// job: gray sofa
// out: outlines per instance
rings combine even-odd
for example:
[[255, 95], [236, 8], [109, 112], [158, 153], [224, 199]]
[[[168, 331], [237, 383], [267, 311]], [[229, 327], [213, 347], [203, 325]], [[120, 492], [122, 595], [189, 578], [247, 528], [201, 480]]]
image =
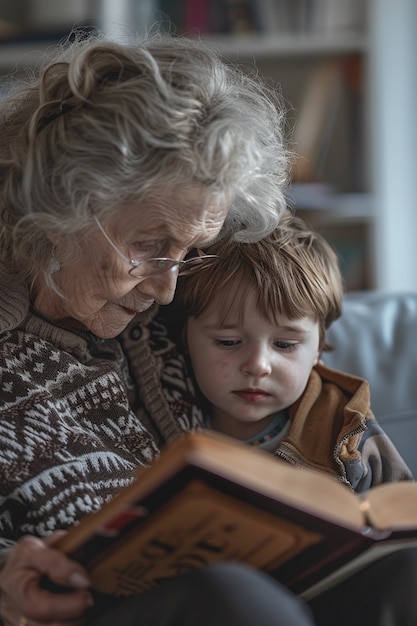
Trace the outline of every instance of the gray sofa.
[[417, 293], [386, 293], [370, 291], [348, 294], [345, 299], [342, 317], [333, 324], [328, 333], [328, 340], [334, 347], [334, 352], [323, 354], [323, 361], [330, 366], [364, 377], [370, 382], [372, 407], [379, 422], [401, 453], [417, 480]]

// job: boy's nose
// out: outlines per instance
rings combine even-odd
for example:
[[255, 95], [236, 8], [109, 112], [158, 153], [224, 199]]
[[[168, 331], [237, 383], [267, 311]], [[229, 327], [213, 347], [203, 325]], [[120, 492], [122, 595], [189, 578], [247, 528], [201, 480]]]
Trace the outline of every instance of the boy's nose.
[[250, 349], [246, 355], [246, 357], [242, 363], [241, 368], [242, 373], [247, 376], [251, 376], [259, 378], [267, 376], [271, 374], [271, 363], [266, 349], [258, 345]]

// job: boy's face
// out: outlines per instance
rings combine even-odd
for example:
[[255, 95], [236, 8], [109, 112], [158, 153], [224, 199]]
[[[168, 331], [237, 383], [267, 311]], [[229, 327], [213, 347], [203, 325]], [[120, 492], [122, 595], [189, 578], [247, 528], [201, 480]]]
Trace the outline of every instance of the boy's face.
[[298, 399], [304, 390], [312, 368], [319, 358], [319, 323], [308, 316], [294, 321], [280, 315], [278, 325], [270, 322], [260, 314], [256, 306], [255, 294], [249, 292], [245, 298], [243, 322], [239, 322], [238, 310], [230, 316], [226, 325], [220, 326], [217, 310], [221, 310], [221, 298], [216, 298], [209, 310], [197, 318], [188, 318], [186, 330], [186, 340], [196, 379], [201, 390], [212, 406], [212, 428], [240, 439], [248, 439], [258, 434], [272, 419], [277, 412], [288, 407]]

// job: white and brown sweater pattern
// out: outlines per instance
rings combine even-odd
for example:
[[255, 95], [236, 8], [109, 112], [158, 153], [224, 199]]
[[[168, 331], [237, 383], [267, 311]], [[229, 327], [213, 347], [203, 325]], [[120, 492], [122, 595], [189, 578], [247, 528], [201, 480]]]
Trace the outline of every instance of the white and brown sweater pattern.
[[[117, 340], [101, 340], [88, 333], [74, 333], [56, 326], [29, 311], [27, 291], [9, 287], [0, 291], [0, 550], [9, 546], [24, 533], [44, 536], [55, 530], [69, 527], [86, 514], [97, 509], [122, 486], [130, 483], [137, 467], [148, 463], [158, 454], [159, 446], [178, 437], [181, 432], [202, 424], [200, 412], [195, 410], [195, 419], [177, 420], [175, 405], [184, 403], [184, 376], [176, 374], [176, 356], [167, 370], [166, 377], [172, 378], [166, 396], [154, 391], [161, 388], [158, 352], [171, 350], [163, 329], [153, 328], [152, 350], [144, 334], [148, 329], [137, 321]], [[139, 386], [150, 391], [139, 397]], [[149, 312], [147, 318], [152, 326], [153, 313]]]

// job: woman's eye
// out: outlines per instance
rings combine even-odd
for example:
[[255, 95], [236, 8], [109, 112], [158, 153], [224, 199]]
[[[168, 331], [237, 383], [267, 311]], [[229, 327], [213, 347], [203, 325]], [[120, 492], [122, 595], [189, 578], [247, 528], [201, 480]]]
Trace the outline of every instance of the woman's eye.
[[129, 255], [131, 259], [138, 260], [143, 260], [145, 259], [163, 257], [164, 255], [164, 248], [166, 247], [162, 242], [158, 241], [147, 241], [143, 242], [135, 242], [129, 245]]

